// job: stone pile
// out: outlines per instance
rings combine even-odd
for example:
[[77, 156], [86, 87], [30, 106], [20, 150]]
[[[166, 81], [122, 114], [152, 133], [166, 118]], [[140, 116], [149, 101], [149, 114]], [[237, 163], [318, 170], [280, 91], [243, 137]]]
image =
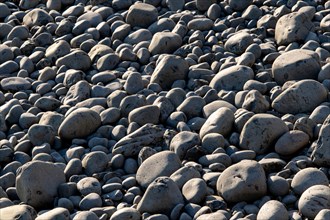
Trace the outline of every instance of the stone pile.
[[199, 220], [330, 219], [330, 95], [330, 0], [225, 0], [19, 0], [11, 1], [1, 0], [0, 5], [0, 219], [140, 220]]

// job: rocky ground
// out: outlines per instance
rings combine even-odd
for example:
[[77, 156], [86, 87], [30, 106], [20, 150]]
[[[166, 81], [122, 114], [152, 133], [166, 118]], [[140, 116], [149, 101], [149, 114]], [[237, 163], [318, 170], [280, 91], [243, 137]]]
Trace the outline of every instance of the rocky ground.
[[1, 0], [0, 8], [0, 220], [19, 219], [130, 220], [201, 220], [330, 219], [330, 57], [330, 1], [322, 0], [142, 0], [17, 0], [7, 1]]

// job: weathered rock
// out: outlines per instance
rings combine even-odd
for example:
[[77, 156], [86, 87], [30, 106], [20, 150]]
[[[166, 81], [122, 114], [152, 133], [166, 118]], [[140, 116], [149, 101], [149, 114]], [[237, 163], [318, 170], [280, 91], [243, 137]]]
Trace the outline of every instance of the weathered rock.
[[31, 88], [31, 82], [30, 82], [26, 79], [19, 77], [8, 77], [6, 78], [1, 80], [1, 86], [3, 90], [17, 92], [15, 91], [27, 90]]
[[157, 83], [164, 89], [170, 89], [174, 81], [179, 80], [183, 80], [186, 78], [188, 71], [189, 66], [188, 65], [187, 61], [177, 56], [171, 55], [166, 55], [159, 61], [151, 77], [150, 83]]
[[170, 32], [159, 32], [155, 34], [152, 39], [149, 46], [149, 51], [150, 51], [152, 55], [163, 53], [167, 53], [169, 54], [173, 52], [178, 49], [181, 45], [182, 44], [182, 40], [180, 36], [178, 34]]
[[89, 69], [91, 65], [91, 60], [89, 56], [84, 51], [80, 50], [76, 50], [60, 58], [56, 61], [56, 66], [59, 67], [63, 65], [65, 65], [68, 69], [72, 69], [81, 70], [85, 71]]
[[98, 113], [92, 110], [85, 108], [79, 108], [70, 113], [64, 120], [59, 128], [59, 135], [61, 138], [70, 139], [82, 137], [86, 136], [90, 134], [96, 130], [101, 124], [101, 119]]
[[139, 184], [140, 185], [144, 188], [147, 188], [149, 184], [153, 181], [158, 177], [165, 176], [169, 176], [181, 167], [181, 162], [179, 158], [175, 153], [168, 151], [162, 151], [151, 156], [144, 161], [138, 169], [136, 175], [136, 179]]
[[238, 33], [232, 36], [226, 41], [225, 45], [225, 49], [228, 50], [228, 51], [236, 54], [239, 55], [243, 54], [248, 47], [249, 46], [253, 43], [253, 37], [249, 34], [245, 32], [240, 32], [242, 33]]
[[229, 91], [233, 90], [237, 90], [238, 91], [242, 90], [245, 83], [249, 80], [253, 79], [254, 75], [253, 70], [249, 67], [240, 65], [236, 65], [231, 67], [230, 67], [220, 71], [220, 72], [216, 74], [214, 78], [211, 80], [210, 85], [213, 88], [218, 91], [223, 90]]
[[228, 202], [253, 201], [267, 194], [267, 190], [266, 177], [262, 166], [255, 161], [249, 160], [244, 160], [240, 162], [229, 167], [223, 171], [217, 181], [217, 185], [216, 187], [219, 194], [221, 196]]
[[34, 26], [40, 26], [45, 25], [49, 23], [53, 22], [53, 19], [45, 10], [38, 8], [34, 9], [33, 9], [26, 14], [23, 18], [23, 24], [29, 27], [30, 28]]
[[239, 144], [241, 148], [255, 151], [258, 154], [262, 154], [267, 152], [273, 145], [276, 140], [282, 135], [288, 131], [288, 128], [284, 122], [280, 119], [272, 115], [268, 114], [256, 114], [249, 119], [244, 126], [242, 131], [240, 135], [240, 139]]
[[287, 45], [293, 42], [300, 42], [304, 40], [307, 36], [309, 32], [313, 30], [314, 26], [310, 19], [309, 18], [305, 13], [293, 12], [292, 13], [285, 15], [282, 16], [277, 22], [275, 29], [275, 39], [277, 44], [280, 45]]
[[14, 205], [6, 207], [0, 209], [0, 215], [2, 219], [34, 219], [37, 217], [37, 213], [35, 209], [31, 206], [22, 204], [23, 205]]
[[26, 164], [19, 168], [16, 179], [16, 187], [17, 193], [21, 201], [26, 203], [36, 208], [42, 208], [52, 206], [55, 198], [58, 194], [57, 190], [59, 185], [65, 182], [65, 176], [63, 171], [60, 167], [55, 165], [51, 163], [39, 161], [33, 161]]
[[316, 142], [316, 147], [315, 147], [311, 156], [314, 163], [319, 166], [323, 166], [330, 167], [330, 150], [328, 146], [329, 146], [330, 142], [330, 116], [328, 116], [324, 122], [321, 128], [319, 133], [319, 137]]
[[321, 210], [330, 208], [330, 190], [329, 186], [319, 185], [314, 185], [306, 190], [301, 196], [298, 203], [299, 212], [304, 216], [311, 219], [314, 219], [315, 217]]
[[176, 153], [181, 160], [182, 160], [185, 158], [187, 151], [196, 145], [199, 145], [200, 141], [198, 134], [192, 132], [186, 131], [182, 131], [173, 137], [170, 144], [170, 150]]
[[288, 88], [275, 98], [272, 103], [272, 107], [277, 111], [284, 114], [289, 113], [293, 114], [310, 112], [314, 110], [317, 106], [326, 100], [328, 93], [327, 89], [320, 83], [314, 80], [302, 80], [295, 83]]
[[276, 200], [271, 200], [267, 202], [260, 208], [260, 209], [257, 216], [257, 220], [269, 219], [270, 220], [288, 220], [289, 218], [289, 214], [285, 206], [280, 202]]
[[316, 168], [309, 167], [301, 170], [294, 176], [291, 183], [291, 187], [292, 189], [296, 194], [300, 195], [306, 190], [310, 187], [314, 186], [315, 185], [323, 185], [327, 186], [329, 185], [329, 181], [326, 175], [321, 171]]
[[136, 3], [129, 8], [128, 13], [125, 21], [133, 27], [137, 26], [146, 28], [147, 27], [157, 20], [158, 13], [157, 9], [153, 6], [149, 4], [141, 3]]
[[142, 148], [143, 146], [147, 146], [158, 143], [158, 142], [162, 141], [163, 136], [165, 131], [162, 127], [158, 125], [154, 125], [149, 123], [143, 126], [132, 133], [119, 140], [113, 148], [112, 153], [115, 154], [121, 154], [128, 157], [132, 156], [136, 156]]
[[137, 207], [137, 209], [140, 213], [147, 212], [152, 214], [161, 213], [169, 215], [174, 207], [179, 204], [184, 204], [183, 198], [179, 188], [178, 187], [175, 182], [168, 177], [161, 176], [157, 178], [152, 182], [151, 182], [142, 198]]
[[70, 219], [70, 215], [69, 211], [65, 208], [61, 207], [57, 207], [40, 215], [36, 218], [36, 220], [51, 219], [59, 219], [68, 220]]
[[130, 123], [135, 122], [142, 126], [148, 123], [154, 124], [158, 124], [159, 121], [160, 111], [159, 107], [158, 107], [154, 105], [147, 105], [135, 109], [129, 113], [128, 119]]
[[307, 145], [309, 141], [309, 136], [305, 132], [297, 130], [293, 130], [286, 133], [281, 136], [277, 141], [275, 145], [275, 151], [278, 153], [282, 155], [291, 155], [295, 153]]
[[209, 116], [204, 124], [200, 130], [200, 138], [202, 138], [206, 135], [212, 133], [218, 133], [224, 136], [227, 136], [231, 131], [233, 126], [234, 120], [234, 114], [229, 108], [223, 107], [217, 110]]
[[30, 127], [27, 134], [29, 139], [33, 145], [41, 145], [45, 143], [53, 144], [55, 139], [55, 133], [54, 129], [50, 126], [49, 125], [45, 125], [35, 124]]
[[251, 0], [229, 0], [229, 5], [233, 10], [237, 11], [241, 11], [245, 10], [248, 6], [252, 4], [253, 1]]
[[321, 69], [320, 59], [318, 55], [314, 52], [309, 50], [301, 49], [289, 51], [283, 54], [276, 58], [272, 66], [272, 73], [273, 77], [277, 83], [281, 85], [290, 80], [314, 79], [317, 79], [319, 73]]

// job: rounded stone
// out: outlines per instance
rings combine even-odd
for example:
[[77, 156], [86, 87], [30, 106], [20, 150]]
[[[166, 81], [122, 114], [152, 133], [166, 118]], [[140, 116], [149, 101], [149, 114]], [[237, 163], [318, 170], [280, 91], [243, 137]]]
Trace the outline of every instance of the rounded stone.
[[163, 176], [169, 176], [181, 167], [181, 162], [178, 156], [174, 153], [170, 151], [164, 151], [157, 153], [149, 157], [145, 160], [143, 162], [138, 169], [136, 175], [136, 179], [139, 184], [140, 185], [144, 188], [147, 188], [149, 184], [153, 181], [158, 177]]
[[70, 113], [64, 120], [61, 124], [59, 128], [59, 136], [62, 138], [66, 139], [70, 139], [84, 137], [94, 132], [101, 124], [101, 118], [98, 113], [90, 109], [86, 108], [79, 108]]
[[314, 52], [309, 50], [301, 49], [292, 50], [282, 54], [276, 58], [272, 66], [272, 73], [273, 77], [278, 84], [283, 85], [287, 81], [292, 80], [313, 79], [317, 79], [319, 73], [321, 69], [320, 59], [318, 55]]
[[165, 214], [169, 215], [174, 207], [179, 204], [183, 204], [184, 203], [182, 195], [177, 185], [171, 178], [162, 176], [155, 179], [148, 187], [140, 202], [138, 204], [137, 209], [140, 213], [147, 212], [151, 214]]
[[272, 145], [278, 138], [289, 130], [287, 126], [281, 119], [269, 114], [256, 114], [249, 119], [245, 124], [240, 135], [239, 144], [241, 148], [254, 151], [258, 154], [262, 154], [268, 152]]
[[280, 154], [283, 155], [291, 155], [298, 151], [307, 145], [309, 141], [309, 135], [302, 131], [298, 130], [292, 130], [282, 135], [277, 141], [275, 145], [275, 151]]
[[326, 209], [330, 209], [330, 190], [329, 186], [319, 185], [314, 185], [306, 190], [301, 196], [298, 203], [298, 208], [300, 213], [304, 216], [310, 219], [314, 219], [315, 217], [321, 210]]
[[200, 204], [205, 198], [208, 193], [207, 186], [207, 185], [203, 179], [199, 178], [193, 178], [188, 181], [183, 185], [182, 190], [183, 197], [189, 202], [196, 204]]
[[245, 83], [249, 80], [253, 79], [254, 75], [254, 74], [253, 70], [249, 67], [241, 65], [236, 65], [227, 68], [217, 73], [211, 81], [209, 85], [213, 88], [219, 92], [220, 90], [233, 91], [231, 90], [241, 91], [243, 88]]
[[292, 180], [291, 185], [292, 190], [297, 194], [300, 195], [310, 187], [316, 185], [323, 185], [327, 186], [329, 185], [329, 181], [327, 177], [323, 172], [316, 168], [309, 167], [301, 170], [296, 174], [295, 175]]
[[133, 27], [137, 26], [140, 27], [146, 28], [150, 25], [157, 20], [158, 14], [158, 13], [157, 9], [153, 6], [149, 4], [141, 3], [136, 3], [130, 7], [127, 14], [126, 18], [126, 22], [132, 26]]
[[218, 194], [224, 198], [228, 202], [253, 201], [262, 197], [266, 195], [267, 191], [266, 175], [261, 165], [255, 161], [251, 160], [244, 160], [240, 162], [229, 167], [222, 172], [217, 181], [216, 187]]
[[284, 205], [280, 202], [276, 200], [271, 200], [267, 202], [260, 208], [260, 209], [257, 215], [257, 220], [262, 220], [266, 219], [273, 220], [288, 220], [289, 218], [289, 214], [287, 210]]
[[232, 36], [227, 40], [225, 44], [225, 48], [226, 50], [235, 54], [239, 55], [243, 54], [248, 47], [249, 46], [253, 43], [253, 37], [249, 34], [245, 32], [240, 32], [242, 33], [238, 33]]
[[36, 208], [43, 208], [47, 207], [52, 206], [55, 198], [58, 194], [57, 190], [60, 184], [64, 183], [66, 179], [63, 171], [60, 167], [55, 165], [51, 163], [39, 161], [32, 161], [34, 162], [29, 162], [20, 167], [17, 173], [16, 182], [16, 186], [17, 194], [22, 202], [24, 202]]
[[320, 104], [326, 100], [328, 94], [327, 89], [323, 85], [317, 81], [310, 79], [305, 79], [307, 80], [302, 80], [295, 83], [285, 90], [272, 101], [272, 107], [278, 112], [284, 114], [288, 113], [293, 114], [311, 112]]

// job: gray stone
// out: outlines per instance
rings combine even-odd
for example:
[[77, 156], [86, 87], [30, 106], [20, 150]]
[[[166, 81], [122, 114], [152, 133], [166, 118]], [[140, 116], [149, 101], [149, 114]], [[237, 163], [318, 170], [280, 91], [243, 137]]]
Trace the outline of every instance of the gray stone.
[[229, 6], [235, 11], [241, 11], [245, 10], [248, 6], [252, 4], [253, 1], [251, 0], [229, 0]]
[[58, 59], [70, 53], [70, 45], [67, 41], [61, 40], [59, 40], [54, 43], [47, 48], [46, 51], [45, 57], [49, 58], [53, 63], [55, 63], [57, 59]]
[[278, 84], [283, 85], [287, 81], [292, 80], [313, 79], [317, 79], [319, 73], [321, 69], [320, 59], [318, 55], [314, 52], [309, 50], [301, 49], [297, 49], [299, 50], [294, 50], [284, 53], [278, 57], [277, 57], [272, 66], [272, 75], [275, 80]]
[[0, 18], [3, 19], [7, 17], [7, 16], [11, 14], [11, 12], [7, 5], [3, 3], [0, 3]]
[[270, 176], [267, 181], [267, 186], [268, 190], [272, 195], [277, 196], [284, 196], [289, 193], [290, 186], [287, 180], [280, 176], [273, 175], [275, 176]]
[[253, 37], [249, 34], [245, 32], [242, 32], [235, 34], [228, 39], [225, 44], [225, 49], [235, 54], [239, 55], [243, 54], [248, 47], [249, 46], [253, 43]]
[[139, 220], [141, 219], [141, 215], [138, 210], [134, 209], [136, 208], [125, 207], [120, 209], [119, 209], [112, 214], [110, 218], [110, 220], [120, 220], [124, 219]]
[[99, 114], [92, 110], [85, 108], [79, 108], [70, 113], [64, 120], [59, 128], [59, 136], [62, 138], [66, 139], [70, 139], [82, 137], [86, 136], [94, 132], [101, 124], [101, 119], [99, 115]]
[[280, 119], [272, 115], [268, 114], [256, 114], [249, 119], [244, 126], [242, 131], [240, 135], [240, 139], [239, 143], [240, 147], [244, 149], [253, 150], [258, 154], [262, 154], [267, 152], [271, 147], [274, 142], [282, 135], [287, 132], [288, 132], [288, 128], [284, 122]]
[[260, 209], [257, 216], [257, 220], [269, 219], [270, 220], [287, 220], [289, 219], [289, 215], [287, 210], [285, 206], [280, 202], [276, 200], [271, 200], [267, 202], [260, 208]]
[[138, 204], [137, 209], [140, 213], [147, 212], [151, 214], [156, 214], [160, 213], [169, 215], [174, 207], [179, 204], [183, 204], [184, 203], [182, 195], [179, 188], [173, 180], [168, 177], [162, 176], [157, 178], [152, 182], [151, 182], [141, 200]]
[[80, 192], [82, 196], [85, 196], [91, 193], [94, 193], [101, 194], [101, 185], [99, 181], [96, 178], [92, 177], [86, 177], [82, 179], [77, 183], [77, 188], [79, 192]]
[[115, 154], [121, 154], [128, 157], [138, 155], [143, 146], [148, 146], [154, 144], [156, 144], [162, 141], [165, 130], [160, 126], [158, 125], [146, 124], [132, 133], [126, 136], [119, 140], [113, 148], [112, 153]]
[[183, 131], [181, 132], [180, 132], [173, 137], [170, 144], [170, 150], [176, 153], [178, 157], [182, 160], [185, 158], [187, 151], [195, 146], [200, 144], [200, 140], [198, 134], [188, 131]]
[[11, 47], [9, 47], [6, 45], [1, 44], [0, 47], [0, 53], [1, 55], [0, 60], [0, 64], [1, 64], [9, 60], [12, 60], [14, 58], [14, 54], [10, 48]]
[[33, 8], [39, 4], [39, 0], [20, 0], [19, 5], [20, 8], [24, 10], [30, 9]]
[[51, 126], [47, 125], [33, 124], [29, 129], [27, 135], [28, 133], [28, 137], [32, 144], [37, 146], [46, 143], [53, 144], [55, 139], [55, 132], [53, 128]]
[[234, 202], [249, 201], [253, 201], [262, 197], [266, 195], [267, 191], [266, 177], [262, 166], [255, 161], [249, 160], [244, 160], [240, 162], [229, 167], [223, 171], [217, 181], [217, 185], [216, 187], [219, 194], [221, 196], [225, 199], [226, 202]]
[[82, 166], [84, 169], [86, 174], [91, 176], [92, 175], [95, 173], [97, 173], [103, 171], [108, 165], [109, 160], [107, 154], [101, 151], [93, 151], [95, 152], [88, 153], [82, 160]]
[[291, 13], [283, 16], [277, 21], [275, 29], [275, 39], [277, 44], [280, 45], [287, 45], [293, 42], [299, 42], [304, 40], [307, 36], [309, 32], [309, 31], [313, 30], [314, 26], [310, 19], [309, 18], [305, 13], [293, 12]]
[[208, 10], [211, 5], [217, 2], [216, 0], [196, 0], [196, 8], [201, 11], [204, 11]]
[[27, 90], [31, 88], [31, 82], [26, 79], [19, 77], [8, 77], [6, 78], [1, 80], [1, 86], [3, 90], [16, 92], [19, 91], [23, 90]]
[[231, 132], [234, 122], [234, 113], [229, 109], [225, 107], [222, 107], [217, 110], [209, 116], [204, 124], [200, 130], [200, 138], [204, 138], [205, 135], [212, 133], [217, 133], [226, 136]]
[[1, 218], [6, 219], [34, 219], [37, 217], [37, 213], [35, 209], [31, 206], [23, 204], [19, 205], [14, 205], [6, 207], [1, 208], [0, 210], [0, 214]]
[[157, 20], [158, 14], [158, 13], [157, 9], [153, 6], [149, 4], [141, 3], [136, 3], [130, 7], [125, 21], [133, 27], [137, 26], [140, 27], [146, 28], [150, 25]]
[[77, 22], [82, 21], [88, 21], [91, 25], [91, 26], [95, 27], [100, 23], [103, 21], [102, 16], [98, 13], [91, 11], [89, 11], [85, 13], [78, 17]]
[[183, 197], [189, 202], [192, 203], [197, 204], [201, 204], [202, 200], [203, 202], [208, 193], [207, 185], [203, 179], [199, 178], [192, 178], [183, 185], [182, 192]]
[[172, 11], [182, 10], [185, 4], [185, 1], [183, 0], [167, 0], [166, 2], [169, 9]]
[[298, 203], [299, 212], [304, 216], [310, 219], [314, 219], [315, 217], [321, 210], [330, 208], [330, 190], [329, 186], [320, 185], [316, 185], [307, 189], [301, 196]]
[[184, 166], [182, 167], [173, 173], [170, 177], [178, 186], [180, 190], [181, 189], [185, 183], [191, 179], [196, 178], [200, 178], [201, 176], [197, 169], [191, 166]]
[[29, 27], [30, 28], [34, 26], [39, 26], [46, 25], [54, 21], [52, 17], [44, 10], [39, 8], [35, 8], [37, 9], [33, 9], [26, 14], [23, 18], [23, 24]]
[[316, 141], [316, 146], [313, 151], [311, 157], [314, 163], [319, 166], [324, 166], [329, 167], [330, 165], [330, 150], [328, 146], [329, 146], [330, 140], [330, 116], [328, 116], [324, 122], [320, 130], [318, 139]]
[[297, 130], [293, 130], [286, 133], [281, 136], [277, 141], [275, 145], [275, 151], [280, 154], [283, 155], [291, 155], [297, 152], [301, 149], [305, 147], [309, 142], [309, 136], [305, 132]]
[[56, 61], [56, 66], [59, 67], [63, 65], [65, 65], [68, 69], [72, 69], [81, 70], [85, 71], [89, 69], [91, 65], [91, 60], [89, 56], [84, 51], [80, 50], [76, 50], [60, 58]]
[[163, 53], [167, 53], [170, 54], [172, 53], [180, 47], [182, 43], [182, 39], [181, 38], [178, 34], [170, 32], [159, 32], [155, 34], [154, 34], [150, 43], [149, 48], [148, 48], [152, 55]]
[[34, 162], [29, 162], [20, 167], [17, 173], [16, 182], [16, 187], [17, 193], [21, 201], [26, 203], [36, 208], [46, 207], [53, 204], [55, 198], [58, 194], [57, 190], [59, 185], [65, 182], [65, 176], [63, 171], [60, 167], [55, 165], [51, 163], [38, 161], [32, 161]]
[[315, 185], [323, 185], [327, 186], [329, 185], [329, 181], [326, 175], [321, 171], [316, 168], [309, 167], [301, 170], [297, 173], [294, 176], [291, 183], [291, 187], [294, 192], [299, 195], [300, 195], [310, 187], [314, 186]]
[[253, 70], [249, 67], [240, 65], [236, 65], [231, 67], [230, 67], [220, 71], [220, 72], [216, 74], [214, 78], [211, 81], [209, 85], [213, 88], [218, 91], [223, 90], [230, 91], [235, 90], [240, 91], [242, 90], [245, 83], [249, 80], [253, 79], [254, 75], [254, 74]]
[[324, 17], [323, 18], [321, 21], [320, 25], [321, 29], [325, 32], [329, 32], [330, 30], [329, 25], [330, 27], [330, 16], [329, 14]]
[[181, 167], [181, 162], [179, 158], [175, 153], [168, 151], [162, 151], [151, 156], [144, 161], [138, 169], [136, 175], [136, 179], [140, 186], [144, 187], [142, 188], [147, 188], [149, 184], [153, 181], [158, 177], [165, 176], [169, 176]]
[[39, 215], [36, 219], [36, 220], [51, 219], [58, 219], [69, 220], [70, 218], [70, 212], [66, 209], [62, 207], [58, 207]]
[[96, 193], [91, 193], [82, 198], [82, 199], [79, 204], [79, 208], [82, 210], [89, 210], [96, 207], [101, 207], [102, 205], [102, 198]]
[[319, 213], [315, 216], [315, 220], [329, 219], [330, 217], [330, 209], [322, 209], [322, 210], [318, 212]]
[[150, 83], [156, 83], [160, 85], [163, 89], [170, 89], [174, 81], [178, 80], [182, 80], [186, 78], [188, 71], [189, 66], [188, 65], [187, 61], [183, 59], [180, 57], [172, 55], [165, 55], [158, 63], [151, 77]]
[[135, 109], [129, 113], [128, 117], [129, 123], [135, 122], [142, 126], [148, 123], [154, 124], [158, 124], [159, 121], [160, 111], [159, 107], [158, 107], [154, 105], [147, 105]]
[[177, 108], [177, 110], [183, 112], [187, 117], [189, 119], [196, 117], [201, 116], [202, 110], [206, 103], [204, 99], [202, 97], [198, 96], [193, 96], [186, 98]]
[[99, 217], [92, 211], [80, 211], [82, 212], [78, 212], [74, 217], [73, 220], [99, 220]]
[[190, 21], [189, 21], [187, 25], [188, 29], [195, 30], [206, 31], [212, 29], [212, 28], [214, 25], [212, 20], [208, 18], [196, 18]]
[[307, 80], [302, 80], [295, 83], [285, 90], [278, 96], [274, 99], [272, 103], [272, 107], [277, 111], [284, 114], [289, 113], [293, 114], [311, 112], [320, 104], [326, 100], [328, 93], [326, 88], [320, 83], [314, 80], [309, 80], [305, 79]]

